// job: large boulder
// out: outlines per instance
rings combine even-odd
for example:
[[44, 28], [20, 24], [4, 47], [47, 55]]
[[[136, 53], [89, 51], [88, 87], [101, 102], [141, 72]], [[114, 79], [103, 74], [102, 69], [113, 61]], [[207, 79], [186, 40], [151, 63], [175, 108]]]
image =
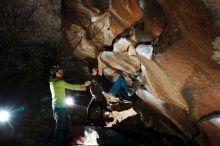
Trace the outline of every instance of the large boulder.
[[120, 53], [112, 52], [104, 51], [101, 56], [101, 58], [103, 61], [103, 62], [107, 64], [111, 67], [124, 72], [129, 74], [133, 75], [137, 74], [140, 68], [140, 63], [137, 57], [128, 55], [128, 53], [118, 54]]
[[75, 24], [72, 24], [70, 28], [67, 31], [66, 29], [66, 34], [68, 41], [70, 44], [73, 50], [73, 52], [77, 57], [82, 59], [89, 58], [96, 58], [97, 51], [96, 47], [90, 39], [89, 41], [86, 37], [86, 33], [85, 30], [81, 27]]
[[111, 18], [109, 13], [107, 13], [109, 12], [105, 13], [99, 16], [93, 16], [91, 19], [92, 24], [91, 28], [93, 33], [94, 41], [96, 41], [101, 44], [103, 45], [110, 46], [112, 45], [112, 40], [113, 42], [114, 37], [111, 31], [110, 24], [110, 20]]
[[160, 4], [157, 3], [157, 1], [149, 0], [148, 1], [144, 1], [141, 3], [143, 11], [144, 11], [144, 31], [148, 32], [148, 33], [152, 34], [153, 38], [159, 37], [163, 32], [167, 24], [167, 19], [164, 13], [163, 8]]
[[[135, 53], [134, 49], [135, 49], [132, 43], [132, 42], [125, 38], [119, 38], [121, 39], [117, 39], [119, 40], [113, 44], [113, 51], [116, 52], [121, 53], [125, 52], [129, 52], [130, 51], [129, 55], [130, 54], [131, 55], [135, 55]], [[134, 53], [132, 54], [131, 50], [132, 52], [132, 49]]]
[[166, 100], [167, 100], [172, 103], [187, 111], [189, 111], [189, 108], [185, 100], [181, 94], [181, 89], [176, 87], [175, 86], [173, 82], [169, 78], [166, 74], [164, 70], [153, 60], [151, 60], [151, 58], [150, 54], [152, 54], [152, 47], [150, 47], [146, 45], [145, 48], [143, 45], [139, 47], [138, 46], [137, 51], [138, 57], [142, 64], [142, 71], [150, 88], [150, 91], [154, 93], [157, 96]]
[[139, 5], [138, 1], [134, 0], [133, 1], [115, 0], [110, 0], [109, 9], [112, 15], [111, 23], [111, 27], [113, 35], [116, 36], [119, 34], [120, 34], [126, 29], [137, 22], [138, 21], [143, 17], [143, 13]]
[[154, 38], [154, 36], [149, 32], [142, 30], [138, 28], [134, 28], [130, 33], [131, 34], [131, 38], [134, 42], [135, 40], [135, 44], [136, 43], [151, 42]]
[[137, 116], [137, 114], [133, 108], [132, 107], [132, 103], [128, 101], [121, 99], [123, 98], [118, 98], [110, 95], [110, 94], [104, 92], [101, 94], [103, 94], [107, 102], [108, 108], [111, 109], [111, 112], [105, 112], [104, 115], [108, 117], [113, 119], [113, 120], [106, 123], [107, 128], [108, 127], [111, 127], [116, 126], [124, 121], [129, 118]]
[[199, 124], [204, 130], [205, 131], [208, 138], [210, 142], [213, 146], [215, 146], [219, 145], [220, 141], [219, 139], [220, 135], [220, 118], [216, 117], [214, 118], [212, 118], [206, 121], [202, 122]]
[[[70, 24], [76, 24], [82, 28], [78, 29], [85, 34], [78, 40], [78, 34], [70, 33], [74, 45], [73, 50], [82, 59], [89, 57], [90, 58], [96, 59], [97, 54], [96, 50], [104, 50], [102, 47], [108, 46], [101, 56], [102, 61], [105, 63], [104, 74], [111, 76], [117, 76], [121, 71], [125, 72], [134, 77], [147, 89], [137, 93], [142, 100], [141, 106], [136, 108], [143, 116], [146, 121], [148, 111], [146, 107], [149, 106], [159, 114], [153, 115], [155, 120], [161, 116], [157, 124], [159, 125], [171, 133], [177, 133], [190, 139], [199, 139], [198, 133], [204, 131], [210, 139], [214, 139], [210, 135], [215, 132], [215, 128], [196, 123], [198, 120], [211, 113], [219, 109], [219, 100], [220, 95], [219, 88], [219, 65], [211, 59], [219, 61], [218, 33], [212, 22], [212, 16], [218, 18], [218, 5], [217, 1], [204, 0], [192, 1], [184, 0], [178, 1], [166, 0], [168, 1], [158, 0], [155, 1], [151, 0], [127, 1], [123, 0], [95, 1], [68, 1], [72, 3], [71, 7], [76, 13], [70, 13], [69, 16], [73, 15]], [[137, 45], [143, 42], [151, 42], [157, 38], [158, 44], [154, 44], [154, 47], [145, 45]], [[152, 98], [145, 94], [147, 90], [154, 96]], [[218, 25], [218, 19], [214, 22]], [[95, 45], [98, 49], [92, 49]], [[218, 144], [217, 140], [212, 144]], [[215, 49], [214, 56], [212, 47]], [[209, 10], [211, 10], [212, 15], [210, 15]], [[207, 143], [202, 142], [203, 146]], [[191, 123], [195, 122], [196, 126]], [[140, 46], [136, 48], [133, 46]]]
[[[185, 137], [185, 136], [189, 138], [189, 139], [193, 139], [193, 136], [198, 132], [196, 127], [193, 122], [188, 115], [186, 111], [183, 110], [179, 107], [172, 103], [170, 103], [164, 99], [157, 97], [152, 93], [144, 89], [138, 89], [136, 92], [136, 93], [144, 103], [155, 111], [159, 114], [161, 115], [161, 119], [165, 118], [167, 120], [163, 121], [163, 122], [172, 127], [167, 128], [166, 126], [162, 128], [160, 126], [160, 129], [157, 129], [154, 124], [158, 122], [154, 121], [150, 121], [151, 122], [151, 125], [148, 125], [149, 120], [145, 122], [147, 122], [146, 126], [147, 125], [150, 127], [156, 128], [158, 131], [171, 133]], [[140, 111], [143, 118], [147, 117], [148, 116], [153, 116], [144, 112], [144, 109], [140, 108], [138, 110]], [[174, 123], [170, 125], [169, 123]]]

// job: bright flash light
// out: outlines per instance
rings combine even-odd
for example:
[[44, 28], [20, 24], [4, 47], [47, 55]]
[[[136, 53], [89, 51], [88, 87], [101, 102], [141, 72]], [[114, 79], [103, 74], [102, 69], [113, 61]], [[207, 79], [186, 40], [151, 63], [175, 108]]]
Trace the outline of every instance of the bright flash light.
[[3, 110], [1, 111], [0, 112], [0, 123], [8, 122], [10, 118], [10, 113], [7, 111]]
[[73, 106], [74, 104], [74, 100], [72, 98], [68, 97], [67, 97], [65, 101], [65, 104], [68, 106]]

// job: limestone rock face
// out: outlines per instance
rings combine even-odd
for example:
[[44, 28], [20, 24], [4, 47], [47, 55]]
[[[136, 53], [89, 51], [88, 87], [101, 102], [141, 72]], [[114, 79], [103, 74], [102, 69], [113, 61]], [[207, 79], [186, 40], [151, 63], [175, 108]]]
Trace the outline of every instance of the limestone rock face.
[[[69, 31], [70, 29], [74, 29], [72, 24], [77, 25], [84, 29], [86, 38], [84, 41], [87, 45], [94, 44], [98, 50], [105, 46], [111, 46], [115, 38], [124, 31], [128, 28], [132, 26], [143, 17], [143, 14], [138, 2], [139, 1], [132, 1], [114, 0], [106, 2], [90, 1], [86, 3], [83, 1], [75, 1], [65, 0], [65, 4], [67, 8], [66, 12], [65, 10], [66, 19], [64, 19], [64, 25], [68, 27], [65, 31], [70, 40], [70, 34], [73, 36], [71, 38], [77, 39], [75, 40], [77, 43], [78, 34], [70, 33]], [[79, 58], [84, 58], [90, 54], [90, 57], [94, 58], [94, 54], [92, 52], [85, 54], [84, 51], [83, 44], [81, 47], [77, 46], [77, 51], [72, 52], [77, 52], [76, 55], [81, 57]], [[106, 7], [110, 10], [103, 13], [102, 7]], [[76, 48], [75, 42], [70, 43], [72, 48]], [[73, 12], [73, 15], [70, 15], [70, 11]], [[85, 55], [80, 55], [80, 52], [84, 54]], [[82, 50], [80, 51], [80, 47]], [[81, 29], [78, 30], [81, 31]], [[89, 47], [92, 48], [94, 47]]]
[[[22, 73], [22, 80], [29, 74], [35, 73], [44, 74], [44, 79], [46, 73], [41, 70], [47, 70], [52, 63], [58, 63], [62, 64], [62, 58], [68, 58], [64, 64], [69, 64], [74, 56], [89, 64], [97, 64], [99, 53], [102, 52], [101, 59], [104, 65], [104, 74], [111, 78], [126, 73], [131, 82], [129, 87], [135, 89], [138, 99], [134, 104], [134, 109], [131, 108], [124, 113], [127, 115], [134, 116], [138, 113], [145, 124], [147, 126], [160, 131], [175, 135], [199, 145], [220, 145], [219, 137], [220, 85], [219, 44], [219, 39], [220, 33], [218, 29], [219, 25], [220, 8], [218, 0], [181, 0], [177, 1], [169, 0], [65, 0], [61, 1], [57, 0], [24, 0], [14, 1], [2, 0], [0, 19], [5, 21], [0, 21], [0, 66], [6, 66], [0, 74], [0, 82], [4, 83], [4, 76], [10, 82], [14, 84], [10, 77], [11, 69]], [[122, 112], [116, 111], [120, 106], [120, 100], [116, 97], [113, 113], [119, 118], [109, 125], [111, 126], [125, 119]], [[70, 47], [67, 47], [64, 41], [62, 31], [64, 32]], [[66, 67], [71, 70], [80, 64]], [[16, 60], [11, 63], [10, 58]], [[211, 117], [217, 113], [218, 117]], [[4, 60], [9, 60], [4, 64]], [[36, 68], [38, 65], [40, 69]]]
[[66, 25], [67, 37], [72, 47], [74, 53], [80, 58], [91, 58], [96, 59], [99, 52], [104, 51], [101, 56], [101, 59], [104, 64], [104, 74], [112, 78], [124, 72], [128, 74], [129, 78], [134, 80], [131, 84], [131, 89], [138, 84], [136, 94], [139, 96], [140, 100], [135, 109], [141, 116], [146, 125], [162, 131], [183, 137], [200, 145], [210, 145], [206, 137], [213, 141], [212, 145], [219, 145], [218, 141], [214, 139], [211, 135], [218, 132], [210, 122], [209, 120], [199, 121], [215, 111], [219, 111], [220, 83], [220, 78], [219, 74], [220, 68], [218, 64], [219, 58], [219, 32], [216, 28], [218, 25], [218, 19], [216, 19], [215, 24], [212, 23], [213, 17], [218, 18], [219, 14], [219, 5], [218, 1], [201, 0], [196, 1], [180, 0], [182, 1], [146, 0], [122, 0], [96, 1], [90, 0], [88, 1], [67, 1], [67, 7], [76, 13], [73, 18], [69, 16], [71, 13], [67, 11], [66, 18], [72, 18], [71, 21], [66, 21]]
[[[211, 145], [206, 138], [214, 139], [211, 135], [216, 132], [214, 127], [210, 125], [210, 121], [206, 120], [202, 122], [197, 122], [210, 114], [219, 110], [219, 100], [220, 94], [219, 90], [220, 78], [219, 74], [220, 68], [218, 64], [211, 59], [219, 61], [219, 52], [218, 39], [219, 33], [212, 21], [215, 12], [216, 19], [219, 14], [218, 9], [218, 2], [206, 0], [191, 1], [183, 0], [179, 1], [147, 0], [127, 0], [129, 1], [122, 0], [96, 1], [91, 0], [87, 1], [67, 1], [67, 7], [76, 12], [73, 19], [66, 24], [67, 32], [67, 37], [72, 47], [74, 53], [80, 58], [91, 58], [96, 59], [99, 52], [104, 51], [101, 56], [101, 59], [104, 64], [104, 74], [112, 78], [119, 75], [124, 72], [134, 81], [130, 84], [132, 88], [137, 89], [136, 93], [141, 100], [136, 105], [135, 109], [141, 116], [146, 125], [155, 129], [185, 138], [200, 145]], [[220, 142], [213, 140], [213, 145]], [[69, 14], [66, 18], [70, 18], [70, 13], [66, 12]]]
[[192, 77], [187, 78], [187, 82], [185, 83], [182, 92], [183, 90], [183, 95], [188, 102], [191, 110], [191, 117], [196, 120], [198, 120], [205, 115], [207, 115], [213, 112], [214, 111], [218, 111], [219, 107], [219, 102], [218, 100], [220, 96], [220, 92], [219, 87], [209, 81], [206, 76], [203, 72], [199, 66], [198, 66], [194, 69], [197, 69], [191, 75]]
[[128, 28], [129, 27], [137, 21], [141, 19], [143, 16], [143, 14], [137, 0], [133, 1], [115, 0], [110, 0], [110, 2], [109, 9], [112, 15], [111, 23], [111, 27], [113, 35], [116, 36], [124, 31], [124, 29]]
[[93, 60], [96, 56], [96, 47], [93, 43], [93, 42], [85, 38], [82, 38], [81, 42], [79, 43], [77, 47], [73, 50], [73, 53], [77, 56], [82, 59], [89, 58], [93, 58]]
[[219, 27], [220, 27], [220, 2], [217, 0], [202, 0], [202, 1], [207, 8], [208, 8], [211, 13], [212, 18], [215, 24]]
[[118, 71], [114, 69], [109, 67], [106, 65], [104, 68], [104, 75], [114, 77], [114, 76], [118, 76], [120, 75], [116, 72]]
[[[162, 117], [166, 118], [168, 121], [171, 120], [170, 122], [174, 123], [174, 124], [178, 130], [179, 129], [184, 132], [184, 135], [191, 139], [193, 135], [197, 133], [197, 127], [195, 127], [193, 123], [189, 118], [186, 112], [180, 108], [175, 105], [157, 97], [148, 91], [146, 90], [140, 89], [136, 91], [136, 93], [142, 100], [145, 103], [152, 108], [156, 110], [158, 110]], [[148, 115], [145, 114], [142, 114], [143, 118]], [[164, 131], [161, 129], [160, 130], [164, 132], [167, 130], [167, 129]], [[153, 125], [147, 125], [150, 127]], [[154, 123], [151, 120], [152, 124]], [[182, 116], [177, 116], [180, 115]], [[172, 133], [171, 131], [170, 133]]]
[[74, 24], [76, 24], [86, 29], [89, 27], [90, 27], [92, 14], [94, 13], [98, 13], [96, 9], [93, 7], [90, 8], [88, 4], [83, 1], [77, 1], [67, 0], [63, 0], [63, 6], [67, 8], [63, 9], [65, 14], [66, 19], [62, 20], [66, 23], [63, 24], [68, 26], [67, 27], [73, 23]]
[[137, 43], [144, 42], [151, 42], [154, 38], [154, 36], [149, 32], [138, 29], [133, 29], [133, 31], [131, 33], [132, 37], [131, 35], [131, 39]]
[[84, 29], [81, 27], [75, 24], [72, 24], [70, 28], [67, 30], [66, 29], [66, 34], [68, 41], [71, 45], [71, 46], [75, 48], [76, 47], [77, 47], [82, 39], [85, 38], [86, 33]]
[[49, 42], [56, 44], [55, 43], [59, 42], [62, 37], [61, 28], [61, 16], [60, 18], [61, 2], [58, 0], [54, 0], [52, 3], [48, 0], [43, 1], [43, 0], [38, 1], [34, 0], [23, 0], [14, 2], [10, 1], [3, 0], [5, 1], [1, 1], [1, 21], [0, 29], [1, 31], [1, 40], [5, 38], [13, 39], [13, 35], [17, 40], [17, 44], [21, 43], [24, 44], [32, 44], [30, 43], [39, 44], [45, 44]]
[[[178, 34], [178, 30], [182, 31], [175, 37], [171, 37], [169, 38], [179, 39], [179, 41], [171, 41], [176, 43], [169, 47], [168, 46], [166, 51], [159, 55], [155, 57], [156, 63], [165, 71], [166, 75], [172, 83], [173, 88], [172, 91], [177, 91], [180, 96], [185, 99], [185, 103], [189, 106], [189, 115], [194, 122], [209, 114], [219, 109], [218, 105], [219, 93], [219, 76], [217, 75], [219, 71], [219, 66], [211, 60], [212, 52], [212, 42], [213, 34], [218, 35], [214, 30], [214, 26], [210, 27], [211, 18], [208, 13], [206, 9], [200, 5], [199, 9], [195, 12], [197, 10], [193, 7], [197, 7], [195, 3], [191, 3], [182, 1], [177, 5], [182, 5], [179, 11], [186, 13], [190, 13], [183, 10], [184, 7], [188, 7], [190, 4], [191, 9], [194, 13], [192, 17], [188, 17], [182, 14], [182, 21], [175, 18], [169, 18], [169, 16], [175, 17], [170, 12], [167, 7], [172, 6], [162, 1], [158, 1], [166, 12], [170, 24], [178, 28], [177, 30], [173, 29], [174, 33]], [[206, 126], [205, 129], [205, 133], [210, 136], [213, 133], [217, 133], [218, 130], [210, 127], [212, 126]], [[206, 14], [198, 15], [198, 11], [202, 13], [207, 12]], [[209, 19], [210, 21], [202, 22], [203, 19]], [[197, 125], [203, 129], [205, 126]], [[175, 19], [177, 22], [170, 22]], [[207, 32], [205, 36], [204, 36], [203, 32]], [[210, 131], [206, 129], [209, 127]], [[193, 21], [190, 20], [193, 18]], [[178, 47], [181, 46], [181, 49]], [[206, 18], [202, 17], [206, 16]]]
[[143, 0], [141, 0], [140, 3], [142, 9], [144, 13], [143, 25], [144, 29], [142, 29], [146, 32], [148, 32], [148, 37], [150, 33], [153, 38], [159, 37], [164, 30], [167, 23], [167, 20], [163, 11], [161, 7], [162, 6], [158, 4], [157, 1], [147, 0], [149, 1]]
[[152, 91], [159, 97], [164, 98], [170, 102], [177, 105], [187, 111], [189, 110], [189, 108], [185, 100], [181, 94], [180, 91], [182, 91], [175, 86], [174, 86], [170, 79], [166, 76], [164, 72], [155, 62], [151, 61], [148, 62], [147, 60], [143, 61], [142, 61], [144, 65], [144, 69], [141, 70], [147, 71], [144, 74], [146, 79], [147, 79], [151, 88], [151, 92]]
[[104, 114], [108, 117], [112, 117], [113, 119], [113, 121], [107, 123], [107, 127], [111, 127], [115, 126], [120, 123], [127, 119], [128, 118], [135, 117], [137, 114], [132, 107], [132, 103], [128, 101], [121, 99], [115, 97], [110, 95], [110, 94], [104, 92], [102, 93], [107, 101], [108, 107], [108, 108], [112, 110], [112, 112], [107, 112]]
[[208, 139], [209, 137], [210, 142], [213, 146], [218, 145], [219, 145], [220, 141], [219, 140], [220, 135], [219, 134], [220, 130], [219, 132], [220, 129], [219, 124], [219, 118], [214, 118], [207, 121], [203, 121], [205, 122], [200, 123], [200, 125], [204, 130], [207, 134]]
[[133, 74], [137, 74], [137, 73], [140, 68], [140, 63], [137, 57], [127, 55], [129, 54], [127, 53], [121, 54], [113, 52], [108, 52], [106, 51], [102, 53], [101, 58], [103, 61], [111, 67], [116, 69], [127, 73], [132, 75]]
[[[127, 52], [130, 50], [134, 50], [134, 46], [133, 45], [130, 41], [125, 38], [121, 38], [115, 43], [114, 43], [113, 47], [113, 51], [116, 52], [120, 53]], [[134, 55], [136, 54], [132, 54], [130, 55]]]
[[84, 29], [81, 29], [83, 28], [77, 25], [73, 24], [72, 24], [70, 28], [66, 31], [66, 35], [69, 42], [73, 48], [73, 53], [77, 56], [82, 59], [87, 58], [95, 58], [96, 56], [96, 48], [92, 41], [87, 39], [86, 37], [86, 33]]
[[105, 13], [99, 16], [95, 16], [91, 18], [92, 25], [91, 27], [93, 32], [94, 40], [95, 40], [99, 41], [97, 42], [103, 45], [110, 46], [112, 45], [112, 40], [113, 42], [114, 37], [111, 31], [110, 24], [110, 15], [109, 13]]
[[217, 61], [218, 64], [220, 64], [220, 37], [218, 37], [220, 36], [216, 37], [214, 41], [212, 43], [214, 49], [212, 57], [215, 61]]

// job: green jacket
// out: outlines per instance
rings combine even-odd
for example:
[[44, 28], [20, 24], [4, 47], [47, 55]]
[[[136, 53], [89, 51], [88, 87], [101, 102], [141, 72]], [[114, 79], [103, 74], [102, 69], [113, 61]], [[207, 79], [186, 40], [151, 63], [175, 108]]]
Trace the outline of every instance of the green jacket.
[[52, 104], [53, 108], [64, 108], [65, 106], [65, 89], [78, 90], [80, 90], [80, 84], [71, 84], [66, 82], [62, 80], [55, 79], [51, 81], [50, 82], [50, 89], [52, 96]]

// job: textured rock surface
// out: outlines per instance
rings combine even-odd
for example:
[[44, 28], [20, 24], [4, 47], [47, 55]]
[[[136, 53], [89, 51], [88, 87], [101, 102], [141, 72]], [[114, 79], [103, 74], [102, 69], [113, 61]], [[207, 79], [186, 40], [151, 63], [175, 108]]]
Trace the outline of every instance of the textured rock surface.
[[[164, 117], [165, 119], [169, 119], [169, 120], [165, 122], [169, 123], [170, 122], [174, 124], [172, 126], [168, 124], [167, 125], [171, 126], [170, 129], [157, 129], [162, 132], [167, 132], [167, 130], [169, 130], [175, 127], [184, 133], [184, 136], [186, 136], [190, 139], [194, 138], [192, 136], [196, 134], [198, 132], [197, 129], [194, 124], [188, 116], [186, 112], [174, 104], [168, 102], [155, 96], [147, 90], [140, 89], [136, 91], [136, 93], [143, 101], [145, 103], [149, 106], [155, 110], [159, 111], [160, 115], [161, 113], [161, 118]], [[142, 116], [147, 116], [147, 115], [143, 113]], [[149, 127], [154, 126], [150, 125], [150, 126], [147, 124]], [[150, 122], [153, 124], [153, 121]], [[170, 119], [172, 121], [169, 121]], [[172, 131], [169, 132], [172, 133]], [[177, 116], [180, 115], [182, 116]], [[148, 122], [147, 120], [146, 122]]]
[[[182, 31], [178, 41], [174, 43], [163, 53], [159, 56], [156, 57], [157, 62], [166, 72], [168, 76], [173, 82], [172, 84], [177, 87], [189, 106], [189, 115], [195, 121], [204, 116], [214, 111], [219, 110], [218, 104], [219, 94], [219, 83], [220, 79], [218, 73], [219, 75], [219, 67], [216, 63], [211, 60], [212, 50], [212, 45], [211, 45], [213, 36], [218, 35], [215, 31], [214, 26], [210, 27], [211, 23], [211, 18], [208, 12], [203, 8], [201, 2], [200, 4], [196, 2], [191, 3], [186, 1], [182, 1], [178, 5], [172, 4], [172, 5], [177, 7], [171, 7], [174, 9], [178, 9], [179, 12], [181, 12], [181, 21], [173, 17], [177, 14], [169, 14], [169, 6], [172, 6], [167, 3], [163, 3], [163, 1], [159, 1], [166, 12], [167, 18], [171, 19], [170, 22], [171, 26], [175, 26]], [[195, 14], [188, 17], [187, 13]], [[214, 132], [211, 129], [208, 133], [206, 134]], [[199, 4], [199, 10], [194, 7], [197, 7], [198, 9]], [[176, 20], [175, 23], [171, 21]], [[202, 20], [206, 19], [205, 22]], [[177, 36], [173, 38], [178, 38]], [[175, 33], [178, 34], [178, 31]], [[206, 35], [202, 34], [205, 33]]]
[[181, 94], [181, 89], [178, 89], [174, 84], [169, 78], [163, 70], [153, 60], [149, 60], [146, 58], [142, 57], [139, 55], [140, 60], [143, 65], [142, 69], [145, 77], [148, 82], [148, 86], [149, 85], [151, 89], [149, 90], [151, 91], [157, 96], [165, 99], [172, 103], [177, 105], [183, 109], [187, 110], [188, 112], [189, 108], [185, 100]]
[[[213, 6], [210, 10], [210, 6], [219, 2], [212, 3], [209, 1], [190, 1], [184, 0], [180, 1], [146, 0], [134, 1], [112, 0], [105, 3], [106, 12], [95, 5], [90, 2], [86, 4], [82, 2], [75, 11], [81, 9], [80, 13], [84, 12], [81, 7], [86, 8], [85, 14], [83, 19], [87, 19], [86, 24], [91, 23], [91, 27], [88, 25], [83, 25], [87, 38], [93, 41], [98, 50], [108, 50], [103, 52], [101, 58], [105, 65], [104, 73], [112, 77], [118, 75], [121, 71], [125, 72], [140, 85], [144, 89], [139, 89], [137, 93], [143, 101], [139, 107], [134, 109], [138, 110], [146, 124], [157, 129], [181, 136], [204, 145], [206, 140], [205, 134], [210, 135], [208, 130], [203, 130], [207, 133], [202, 132], [204, 127], [199, 124], [193, 124], [204, 116], [213, 112], [219, 110], [219, 84], [220, 80], [219, 75], [219, 66], [212, 59], [212, 47], [214, 46], [215, 50], [214, 59], [218, 61], [218, 41], [213, 39], [218, 36], [218, 32], [212, 22], [212, 14], [209, 12], [217, 12], [218, 5]], [[153, 42], [154, 50], [147, 48], [138, 48], [138, 44], [149, 45], [149, 42]], [[148, 117], [147, 106], [152, 107], [153, 111], [149, 118], [151, 122], [147, 123]], [[160, 121], [156, 121], [157, 114], [162, 117]], [[83, 54], [83, 51], [77, 55]], [[194, 136], [200, 133], [200, 136]]]
[[[2, 94], [8, 90], [12, 90], [8, 93], [19, 93], [25, 86], [30, 87], [32, 82], [36, 80], [44, 78], [48, 75], [45, 74], [47, 68], [52, 64], [50, 60], [56, 60], [56, 58], [59, 58], [57, 53], [61, 47], [65, 47], [63, 36], [61, 30], [61, 16], [60, 12], [61, 8], [61, 2], [58, 0], [51, 1], [47, 0], [28, 0], [14, 1], [12, 0], [8, 1], [4, 0], [0, 2], [0, 65], [2, 66], [0, 81], [2, 83], [0, 86]], [[13, 83], [16, 82], [16, 85]]]
[[210, 143], [214, 146], [220, 145], [218, 144], [220, 143], [219, 136], [220, 138], [219, 132], [220, 128], [219, 125], [220, 127], [219, 122], [219, 118], [212, 118], [214, 119], [210, 119], [209, 121], [202, 122], [200, 125], [204, 130], [207, 134], [208, 139], [209, 137]]
[[[28, 75], [36, 73], [35, 77], [45, 74], [44, 70], [48, 71], [48, 67], [53, 63], [61, 62], [61, 60], [65, 60], [66, 68], [70, 70], [76, 70], [81, 75], [81, 71], [77, 70], [76, 65], [70, 65], [73, 58], [72, 53], [76, 56], [84, 61], [95, 63], [98, 55], [99, 51], [104, 51], [101, 58], [105, 65], [104, 73], [112, 78], [122, 72], [126, 72], [130, 78], [135, 79], [132, 88], [136, 82], [142, 87], [138, 87], [137, 95], [140, 97], [140, 101], [134, 109], [139, 113], [146, 126], [165, 132], [182, 137], [190, 141], [203, 145], [220, 145], [219, 138], [218, 120], [216, 118], [210, 119], [204, 119], [207, 115], [211, 115], [215, 112], [219, 112], [220, 106], [220, 78], [219, 74], [220, 70], [219, 61], [219, 38], [220, 34], [217, 28], [219, 25], [219, 0], [183, 0], [179, 1], [167, 0], [85, 0], [76, 1], [70, 0], [58, 1], [40, 0], [41, 1], [31, 0], [9, 1], [1, 0], [0, 27], [0, 56], [2, 69], [1, 76], [1, 83], [17, 83], [24, 79], [31, 83], [34, 81], [29, 79]], [[147, 48], [147, 50], [138, 48], [139, 45], [149, 45], [149, 42], [153, 42], [154, 50]], [[66, 47], [61, 30], [63, 30], [67, 38], [70, 48]], [[14, 75], [12, 71], [19, 72], [18, 80], [12, 78]], [[117, 118], [122, 115], [115, 113]], [[62, 15], [59, 14], [62, 6]], [[60, 29], [61, 25], [62, 19], [62, 29]], [[147, 55], [143, 52], [148, 52]]]
[[131, 33], [131, 39], [137, 43], [144, 42], [151, 42], [154, 38], [154, 37], [151, 33], [141, 30], [137, 28], [134, 28], [132, 32]]
[[129, 27], [142, 18], [143, 14], [140, 7], [138, 3], [138, 1], [134, 0], [133, 1], [115, 0], [110, 0], [110, 2], [109, 9], [112, 15], [111, 27], [113, 35], [116, 36], [119, 34], [121, 34], [125, 29]]
[[134, 50], [134, 46], [133, 45], [130, 41], [125, 38], [121, 38], [115, 43], [114, 43], [113, 47], [113, 51], [116, 52], [120, 53], [127, 52], [128, 52], [129, 48], [130, 49]]
[[207, 8], [208, 8], [211, 13], [212, 18], [215, 23], [219, 28], [220, 26], [220, 2], [217, 0], [202, 0], [202, 1]]
[[78, 56], [78, 57], [82, 59], [89, 58], [95, 58], [97, 53], [96, 48], [92, 41], [87, 39], [86, 37], [86, 33], [84, 29], [83, 30], [80, 26], [73, 24], [72, 24], [70, 28], [66, 31], [66, 35], [69, 42], [70, 43], [73, 50], [73, 53]]
[[109, 109], [113, 110], [111, 111], [113, 112], [106, 112], [107, 117], [112, 118], [113, 118], [113, 120], [109, 122], [106, 123], [107, 128], [108, 127], [111, 127], [116, 126], [125, 120], [132, 117], [135, 117], [137, 114], [132, 107], [132, 103], [128, 101], [121, 99], [117, 98], [106, 93], [103, 93], [107, 101]]
[[[1, 1], [1, 21], [1, 36], [8, 36], [9, 39], [14, 39], [20, 43], [28, 44], [33, 43], [38, 44], [42, 44], [50, 42], [53, 43], [59, 42], [62, 37], [61, 28], [61, 20], [60, 16], [61, 4], [60, 0], [55, 0], [52, 2], [48, 0], [45, 1], [41, 0], [40, 1], [30, 0], [24, 1], [26, 0], [16, 1], [7, 1], [3, 0], [5, 1]], [[13, 36], [17, 38], [10, 37]]]
[[218, 37], [220, 36], [216, 37], [214, 41], [212, 43], [214, 50], [212, 57], [214, 60], [218, 62], [219, 65], [220, 63], [220, 37]]
[[130, 56], [129, 57], [128, 53], [118, 54], [120, 53], [108, 52], [106, 51], [102, 53], [101, 58], [103, 61], [104, 62], [110, 66], [111, 67], [124, 72], [131, 74], [137, 74], [137, 73], [140, 68], [140, 63], [138, 59], [136, 58], [138, 57]]
[[102, 45], [111, 46], [112, 44], [112, 40], [113, 42], [114, 37], [111, 31], [110, 22], [110, 15], [109, 13], [105, 13], [101, 15], [96, 17], [95, 16], [91, 18], [92, 25], [91, 29], [92, 27], [93, 37], [94, 35], [94, 40], [99, 41], [97, 42], [101, 44]]
[[167, 20], [165, 16], [164, 12], [161, 7], [157, 2], [158, 1], [150, 0], [140, 0], [139, 2], [142, 9], [143, 9], [144, 15], [144, 21], [143, 25], [146, 35], [146, 32], [150, 33], [153, 38], [159, 37], [164, 30], [167, 22]]

